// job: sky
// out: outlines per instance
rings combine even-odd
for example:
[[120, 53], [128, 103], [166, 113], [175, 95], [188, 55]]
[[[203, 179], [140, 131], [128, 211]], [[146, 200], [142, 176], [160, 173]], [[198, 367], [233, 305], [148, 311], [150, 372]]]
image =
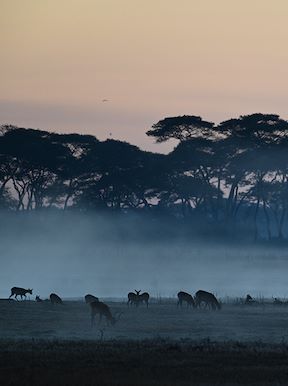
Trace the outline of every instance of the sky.
[[0, 124], [8, 123], [59, 132], [75, 132], [92, 134], [102, 140], [108, 138], [125, 140], [147, 150], [165, 152], [170, 150], [176, 143], [156, 144], [145, 133], [153, 124], [166, 117], [188, 114], [200, 115], [203, 119], [216, 122], [254, 112], [276, 113], [287, 120], [288, 80], [288, 30], [287, 26], [288, 0], [104, 0], [0, 0], [0, 46], [1, 50], [0, 73]]

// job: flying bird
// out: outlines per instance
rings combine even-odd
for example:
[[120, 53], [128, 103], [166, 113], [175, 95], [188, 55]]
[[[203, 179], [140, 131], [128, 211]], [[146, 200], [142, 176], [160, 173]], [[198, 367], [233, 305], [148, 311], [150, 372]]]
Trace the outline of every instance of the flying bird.
[[108, 102], [110, 100], [106, 99], [102, 99], [102, 102]]

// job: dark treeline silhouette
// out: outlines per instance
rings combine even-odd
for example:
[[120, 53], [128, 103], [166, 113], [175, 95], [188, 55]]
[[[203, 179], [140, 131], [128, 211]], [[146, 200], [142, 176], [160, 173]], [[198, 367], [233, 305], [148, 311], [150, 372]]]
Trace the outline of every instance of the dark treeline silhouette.
[[216, 125], [197, 116], [183, 116], [166, 118], [153, 125], [147, 134], [160, 143], [172, 139], [180, 141], [173, 151], [166, 155], [143, 151], [129, 143], [113, 140], [100, 141], [92, 135], [62, 134], [7, 125], [1, 126], [0, 137], [0, 205], [2, 209], [14, 211], [65, 210], [87, 212], [147, 213], [154, 217], [168, 216], [196, 224], [202, 223], [211, 226], [234, 229], [237, 234], [244, 229], [249, 230], [250, 238], [284, 239], [287, 225], [288, 187], [288, 122], [277, 115], [259, 113], [228, 120]]

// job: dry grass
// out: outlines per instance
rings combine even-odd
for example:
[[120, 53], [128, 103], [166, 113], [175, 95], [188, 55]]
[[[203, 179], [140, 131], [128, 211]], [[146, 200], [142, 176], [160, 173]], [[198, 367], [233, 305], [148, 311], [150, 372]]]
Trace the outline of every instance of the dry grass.
[[288, 334], [287, 330], [288, 308], [264, 303], [256, 307], [245, 306], [237, 302], [225, 304], [220, 312], [213, 312], [205, 310], [179, 309], [171, 301], [152, 304], [150, 308], [127, 308], [126, 304], [119, 302], [109, 303], [113, 312], [120, 311], [124, 312], [123, 317], [115, 327], [107, 327], [105, 322], [91, 330], [89, 316], [89, 307], [82, 302], [68, 302], [64, 305], [38, 304], [34, 302], [14, 302], [0, 301], [0, 384], [11, 385], [72, 385], [246, 385], [288, 385]]
[[0, 301], [0, 339], [53, 339], [96, 340], [103, 339], [132, 340], [161, 338], [202, 340], [208, 338], [214, 341], [236, 340], [246, 342], [253, 341], [276, 342], [288, 341], [287, 321], [288, 317], [288, 307], [262, 303], [252, 306], [248, 306], [238, 303], [223, 304], [222, 310], [214, 312], [206, 310], [178, 309], [175, 299], [174, 303], [164, 301], [160, 303], [153, 303], [147, 310], [145, 306], [128, 308], [124, 302], [109, 302], [112, 313], [123, 312], [121, 319], [114, 327], [107, 326], [104, 321], [101, 325], [96, 324], [95, 328], [91, 330], [90, 321], [90, 309], [83, 301], [66, 301], [63, 306], [25, 301], [21, 302]]

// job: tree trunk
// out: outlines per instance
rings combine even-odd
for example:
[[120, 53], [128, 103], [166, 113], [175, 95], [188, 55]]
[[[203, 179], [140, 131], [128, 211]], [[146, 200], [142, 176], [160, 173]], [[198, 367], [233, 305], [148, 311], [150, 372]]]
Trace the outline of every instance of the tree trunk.
[[283, 229], [284, 221], [286, 213], [286, 209], [283, 205], [283, 208], [280, 219], [279, 226], [278, 237], [279, 239], [283, 239], [284, 238], [283, 233]]
[[263, 208], [266, 221], [267, 231], [268, 235], [268, 239], [270, 240], [272, 239], [271, 234], [270, 219], [269, 214], [267, 210], [267, 207], [266, 202], [267, 201], [263, 200]]
[[259, 209], [259, 205], [260, 201], [258, 196], [257, 198], [257, 202], [255, 211], [254, 216], [254, 240], [255, 242], [258, 238], [258, 233], [257, 222], [257, 218]]

